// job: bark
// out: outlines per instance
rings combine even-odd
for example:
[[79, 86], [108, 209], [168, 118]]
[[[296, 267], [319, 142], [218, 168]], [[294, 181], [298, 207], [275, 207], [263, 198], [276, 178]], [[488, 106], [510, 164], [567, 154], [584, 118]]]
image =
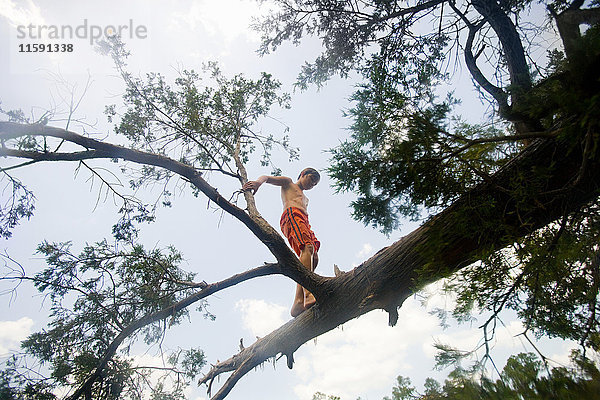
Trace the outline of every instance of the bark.
[[580, 9], [577, 7], [570, 7], [559, 14], [551, 7], [549, 9], [556, 22], [560, 37], [563, 43], [564, 50], [567, 58], [573, 57], [577, 51], [577, 41], [581, 38], [580, 25], [584, 24], [591, 25], [596, 24], [600, 22], [600, 8], [584, 9]]
[[[440, 279], [480, 259], [482, 254], [505, 247], [515, 240], [550, 223], [597, 198], [600, 180], [597, 149], [595, 161], [582, 174], [581, 167], [584, 154], [582, 147], [575, 149], [563, 157], [565, 150], [564, 143], [553, 139], [539, 139], [527, 148], [522, 154], [493, 176], [491, 181], [477, 187], [462, 197], [450, 207], [392, 245], [382, 250], [354, 270], [323, 282], [327, 297], [312, 308], [229, 359], [214, 366], [200, 382], [208, 384], [211, 390], [213, 379], [223, 373], [234, 371], [212, 399], [223, 399], [246, 372], [270, 358], [282, 354], [288, 358], [288, 366], [293, 365], [293, 353], [304, 343], [354, 318], [376, 309], [384, 309], [390, 314], [390, 325], [394, 325], [398, 319], [397, 307], [408, 297], [424, 285]], [[526, 204], [514, 198], [504, 188], [519, 177], [530, 179], [532, 185], [543, 189], [531, 196]], [[555, 164], [555, 174], [548, 179], [540, 180], [535, 171]]]
[[512, 85], [518, 97], [519, 92], [531, 88], [531, 78], [525, 56], [525, 52], [518, 33], [514, 24], [506, 13], [502, 9], [496, 0], [475, 0], [471, 3], [477, 11], [481, 14], [490, 25], [497, 35], [502, 47], [506, 60]]

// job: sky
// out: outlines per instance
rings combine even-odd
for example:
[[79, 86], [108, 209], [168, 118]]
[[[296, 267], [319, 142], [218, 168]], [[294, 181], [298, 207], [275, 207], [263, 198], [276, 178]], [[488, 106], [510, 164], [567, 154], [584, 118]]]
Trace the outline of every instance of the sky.
[[[329, 164], [327, 151], [348, 136], [349, 121], [343, 114], [356, 81], [334, 78], [321, 90], [294, 91], [293, 84], [302, 64], [319, 54], [319, 42], [308, 38], [298, 48], [285, 43], [276, 53], [258, 57], [259, 35], [248, 28], [251, 16], [266, 12], [271, 5], [248, 0], [158, 1], [31, 1], [0, 0], [0, 99], [3, 109], [21, 108], [33, 117], [40, 117], [47, 108], [57, 110], [51, 124], [64, 128], [71, 99], [79, 103], [69, 129], [116, 141], [103, 114], [105, 104], [118, 104], [123, 87], [109, 59], [92, 51], [93, 27], [125, 26], [123, 38], [131, 52], [128, 69], [136, 75], [159, 71], [172, 80], [182, 68], [199, 70], [206, 61], [218, 61], [225, 75], [240, 73], [256, 78], [262, 70], [273, 74], [292, 95], [291, 110], [275, 109], [261, 128], [280, 135], [287, 125], [293, 144], [300, 149], [300, 160], [289, 163], [283, 153], [274, 157], [284, 174], [294, 177], [307, 165], [324, 171]], [[452, 299], [441, 295], [438, 286], [434, 285], [403, 303], [397, 327], [388, 327], [386, 312], [374, 311], [304, 344], [295, 355], [296, 365], [290, 371], [282, 361], [253, 370], [237, 384], [227, 399], [235, 400], [251, 398], [309, 400], [318, 391], [346, 399], [378, 400], [390, 394], [397, 375], [409, 376], [418, 388], [428, 376], [443, 378], [448, 371], [433, 371], [436, 342], [450, 343], [463, 349], [473, 349], [481, 339], [480, 323], [442, 329], [438, 319], [429, 312], [438, 307], [451, 307]], [[17, 171], [17, 175], [37, 195], [35, 216], [17, 226], [11, 239], [0, 242], [0, 251], [19, 261], [30, 275], [45, 266], [35, 249], [42, 240], [73, 241], [74, 250], [111, 236], [117, 205], [102, 196], [101, 188], [84, 171], [76, 172], [73, 164], [63, 163], [39, 165]], [[177, 193], [173, 208], [158, 211], [158, 222], [144, 227], [140, 239], [148, 247], [176, 246], [185, 256], [185, 269], [198, 273], [198, 279], [213, 282], [273, 260], [266, 248], [237, 221], [208, 209], [206, 199], [196, 198], [189, 193]], [[267, 277], [240, 284], [209, 298], [210, 309], [218, 318], [209, 322], [192, 309], [190, 321], [169, 331], [164, 346], [201, 347], [210, 362], [227, 359], [237, 351], [240, 338], [248, 345], [288, 320], [295, 284], [283, 277]], [[419, 223], [407, 221], [388, 237], [352, 219], [348, 205], [353, 198], [351, 194], [336, 194], [325, 172], [320, 184], [309, 192], [311, 225], [322, 244], [318, 273], [332, 277], [334, 264], [347, 271], [414, 229]], [[4, 284], [0, 290], [0, 360], [19, 347], [19, 341], [45, 326], [49, 303], [25, 283], [14, 293]], [[87, 37], [64, 38], [60, 43], [73, 44], [73, 52], [45, 53], [19, 53], [23, 45], [47, 42], [50, 28], [42, 30], [42, 40], [28, 25], [82, 27]], [[497, 336], [493, 353], [500, 367], [508, 355], [522, 351], [532, 351], [517, 334], [523, 330], [519, 322], [507, 313]], [[259, 211], [276, 228], [282, 208], [277, 188], [264, 185], [256, 197]], [[565, 363], [573, 343], [545, 340], [537, 345], [554, 361]], [[161, 364], [158, 348], [137, 347], [135, 357], [141, 363]], [[455, 82], [459, 92], [470, 94], [471, 83], [458, 72]], [[189, 399], [207, 399], [205, 388], [192, 386], [186, 393]], [[249, 174], [256, 177], [271, 172], [268, 168], [250, 163]], [[214, 176], [210, 182], [225, 193], [236, 188]], [[479, 111], [481, 105], [466, 102], [461, 107]], [[15, 162], [1, 159], [0, 168]]]

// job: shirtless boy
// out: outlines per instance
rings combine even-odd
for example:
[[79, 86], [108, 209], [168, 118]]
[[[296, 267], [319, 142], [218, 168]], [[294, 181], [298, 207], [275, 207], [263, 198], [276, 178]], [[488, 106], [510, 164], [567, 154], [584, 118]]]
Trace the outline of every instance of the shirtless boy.
[[[318, 262], [318, 251], [320, 247], [320, 243], [315, 236], [310, 227], [307, 214], [308, 199], [304, 194], [304, 190], [309, 190], [316, 186], [320, 179], [319, 172], [312, 168], [306, 168], [300, 174], [296, 183], [291, 178], [282, 176], [261, 176], [257, 180], [248, 182], [243, 186], [243, 190], [252, 190], [254, 194], [264, 182], [281, 187], [281, 196], [284, 210], [280, 222], [281, 229], [293, 249], [299, 257], [301, 263], [310, 271], [314, 271]], [[291, 310], [291, 314], [294, 318], [315, 304], [316, 300], [312, 294], [301, 286], [297, 285], [294, 301]]]

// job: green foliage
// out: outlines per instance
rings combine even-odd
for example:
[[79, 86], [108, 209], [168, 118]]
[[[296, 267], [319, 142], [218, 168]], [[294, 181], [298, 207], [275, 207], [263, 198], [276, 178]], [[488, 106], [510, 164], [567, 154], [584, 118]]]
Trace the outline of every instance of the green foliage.
[[[314, 35], [322, 40], [324, 51], [314, 62], [305, 64], [298, 78], [298, 85], [303, 88], [312, 83], [320, 85], [336, 72], [345, 77], [354, 69], [363, 66], [373, 52], [371, 46], [376, 47], [375, 52], [388, 59], [409, 57], [422, 66], [421, 72], [432, 66], [426, 50], [430, 44], [444, 39], [446, 35], [437, 33], [413, 34], [411, 30], [421, 18], [399, 18], [396, 13], [400, 7], [399, 2], [373, 0], [357, 3], [347, 0], [330, 1], [318, 0], [294, 0], [292, 1], [277, 1], [280, 9], [254, 24], [254, 28], [262, 32], [262, 43], [260, 51], [264, 54], [274, 50], [284, 42], [288, 40], [298, 44], [303, 36]], [[418, 83], [424, 83], [431, 75], [425, 72]]]
[[[34, 391], [46, 394], [59, 387], [76, 387], [82, 384], [97, 367], [118, 336], [126, 332], [131, 325], [151, 314], [171, 307], [197, 290], [192, 281], [194, 274], [185, 272], [178, 267], [183, 258], [174, 248], [146, 250], [138, 245], [127, 249], [103, 242], [87, 245], [78, 255], [72, 252], [70, 243], [42, 243], [37, 251], [45, 256], [48, 267], [32, 278], [36, 287], [51, 303], [50, 322], [47, 329], [32, 334], [21, 343], [25, 354], [7, 363], [2, 385], [22, 395], [32, 387], [44, 386]], [[140, 338], [147, 344], [159, 343], [169, 327], [179, 324], [189, 313], [186, 309], [172, 312], [167, 321], [159, 320], [145, 326], [129, 336], [120, 354], [114, 356], [103, 371], [101, 383], [94, 386], [94, 399], [139, 398], [145, 380], [154, 373], [152, 369], [137, 366], [134, 358], [128, 357], [129, 348]], [[159, 385], [153, 386], [152, 399], [182, 398], [182, 388], [199, 374], [206, 362], [202, 351], [197, 349], [181, 350], [169, 356], [165, 373], [158, 379]], [[43, 369], [49, 371], [49, 379], [40, 379], [29, 366], [32, 357]], [[199, 309], [210, 315], [202, 302]], [[175, 375], [179, 377], [172, 382], [166, 381]]]
[[[347, 113], [354, 119], [351, 138], [332, 150], [331, 165], [328, 171], [335, 180], [338, 191], [352, 190], [361, 194], [353, 203], [354, 217], [377, 226], [388, 232], [397, 226], [398, 214], [415, 217], [418, 213], [418, 200], [411, 205], [407, 198], [416, 193], [423, 200], [436, 201], [421, 192], [437, 192], [437, 185], [444, 180], [441, 174], [442, 168], [431, 168], [440, 165], [435, 153], [435, 147], [445, 143], [445, 119], [454, 101], [451, 97], [439, 104], [434, 103], [432, 82], [441, 74], [430, 64], [415, 72], [415, 56], [406, 50], [406, 56], [397, 56], [390, 60], [382, 55], [375, 55], [363, 72], [367, 80], [351, 98], [357, 105]], [[430, 188], [415, 188], [420, 183]], [[417, 179], [424, 173], [428, 174], [422, 179]]]
[[[281, 145], [293, 159], [297, 156], [297, 150], [291, 147], [287, 136], [277, 140], [273, 135], [262, 134], [255, 126], [275, 106], [289, 108], [290, 94], [280, 93], [281, 83], [264, 71], [256, 81], [239, 74], [229, 79], [223, 75], [217, 63], [211, 62], [204, 65], [202, 75], [192, 70], [182, 70], [172, 86], [160, 73], [148, 73], [144, 79], [135, 77], [126, 70], [127, 53], [122, 42], [116, 37], [100, 44], [99, 48], [101, 52], [112, 56], [126, 84], [126, 89], [123, 98], [125, 110], [121, 111], [116, 105], [108, 105], [104, 111], [111, 122], [118, 116], [116, 132], [128, 138], [136, 148], [154, 153], [167, 155], [200, 170], [215, 171], [238, 177], [240, 165], [235, 163], [235, 157], [243, 164], [259, 145], [262, 149], [262, 161], [264, 165], [270, 164], [270, 154], [274, 145]], [[153, 169], [140, 175], [158, 180], [161, 176], [152, 177]]]
[[319, 392], [318, 392], [314, 394], [312, 400], [340, 400], [340, 397], [331, 395], [327, 395], [323, 393]]
[[411, 382], [409, 378], [405, 378], [401, 376], [397, 376], [397, 384], [393, 387], [392, 392], [392, 398], [386, 396], [383, 400], [408, 400], [414, 398], [415, 393], [415, 389], [411, 386]]
[[395, 78], [387, 78], [388, 82], [385, 86], [374, 83], [365, 86], [352, 97], [359, 104], [349, 112], [354, 118], [351, 138], [332, 150], [331, 165], [328, 171], [335, 180], [337, 191], [352, 191], [358, 194], [357, 200], [353, 201], [353, 216], [367, 224], [380, 227], [387, 234], [397, 227], [401, 216], [417, 218], [423, 209], [435, 210], [449, 205], [467, 190], [494, 172], [516, 153], [519, 147], [512, 143], [498, 145], [494, 139], [502, 136], [501, 131], [493, 126], [471, 125], [456, 119], [452, 121], [449, 116], [454, 100], [450, 97], [438, 104], [419, 105], [402, 95]]
[[[600, 234], [597, 228], [600, 221], [600, 210], [596, 204], [565, 218], [562, 222], [551, 225], [519, 241], [512, 248], [491, 254], [479, 263], [460, 271], [447, 282], [445, 289], [449, 292], [458, 293], [454, 314], [458, 320], [468, 320], [472, 311], [487, 311], [493, 313], [492, 318], [502, 309], [515, 310], [528, 330], [539, 336], [545, 335], [574, 340], [587, 347], [598, 351], [598, 298], [600, 257], [598, 246]], [[491, 317], [487, 323], [495, 323]]]
[[[259, 142], [263, 146], [265, 162], [269, 160], [269, 152], [275, 140], [273, 136], [262, 136], [251, 129], [260, 117], [266, 116], [273, 104], [288, 108], [289, 96], [278, 94], [281, 84], [264, 72], [258, 80], [249, 79], [240, 74], [230, 79], [225, 78], [215, 64], [209, 64], [204, 71], [210, 80], [200, 87], [203, 78], [196, 72], [184, 70], [176, 80], [174, 87], [170, 86], [161, 74], [149, 73], [144, 81], [127, 76], [128, 86], [123, 100], [128, 109], [122, 114], [116, 132], [125, 136], [139, 148], [169, 155], [175, 151], [182, 162], [196, 166], [200, 169], [222, 169], [234, 173], [236, 165], [231, 165], [235, 152], [239, 151], [243, 162]], [[112, 118], [116, 113], [116, 107], [108, 107], [107, 114]], [[287, 143], [285, 137], [282, 143]]]
[[[298, 158], [298, 150], [291, 146], [287, 134], [281, 136], [263, 132], [260, 123], [274, 107], [289, 108], [290, 95], [281, 91], [281, 83], [267, 73], [261, 73], [259, 79], [251, 79], [241, 74], [228, 78], [223, 75], [217, 63], [212, 62], [205, 64], [200, 73], [192, 70], [181, 70], [174, 82], [168, 81], [166, 77], [158, 73], [149, 73], [143, 78], [135, 77], [126, 70], [128, 53], [119, 38], [112, 38], [99, 44], [99, 52], [111, 55], [126, 85], [123, 97], [123, 106], [111, 105], [106, 106], [105, 113], [109, 121], [115, 123], [115, 132], [127, 139], [134, 148], [162, 156], [166, 156], [193, 167], [207, 178], [214, 172], [238, 180], [241, 185], [245, 174], [244, 165], [256, 151], [262, 166], [271, 166], [273, 172], [279, 169], [270, 161], [273, 148], [279, 147], [286, 152], [291, 160]], [[149, 205], [133, 201], [125, 201], [120, 212], [122, 217], [112, 230], [118, 240], [130, 241], [135, 239], [139, 222], [153, 222], [157, 205], [171, 206], [171, 191], [166, 187], [175, 174], [160, 168], [149, 166], [132, 169], [123, 166], [122, 171], [130, 175], [129, 186], [136, 191], [142, 187], [160, 186], [164, 188], [155, 202]]]
[[[408, 89], [403, 82], [416, 82], [405, 76], [405, 71], [413, 71], [399, 64], [395, 56], [378, 63], [370, 63], [365, 71], [366, 81], [354, 95], [355, 106], [349, 113], [354, 120], [351, 138], [332, 150], [330, 171], [338, 190], [355, 192], [359, 197], [353, 202], [354, 217], [388, 232], [398, 226], [399, 216], [417, 217], [423, 212], [433, 212], [447, 207], [478, 184], [491, 181], [491, 176], [510, 160], [523, 148], [506, 125], [472, 125], [451, 117], [453, 100], [435, 103], [431, 79], [427, 90]], [[457, 295], [457, 302], [452, 314], [459, 322], [470, 321], [474, 312], [486, 315], [484, 341], [493, 337], [497, 314], [504, 309], [515, 310], [528, 331], [534, 334], [573, 340], [588, 348], [598, 350], [600, 334], [599, 303], [599, 259], [600, 225], [598, 206], [593, 203], [581, 210], [565, 210], [564, 218], [522, 239], [516, 239], [512, 248], [496, 252], [481, 249], [482, 261], [457, 273], [446, 284], [446, 291]], [[585, 33], [574, 56], [567, 60], [561, 53], [551, 52], [548, 69], [552, 74], [523, 97], [518, 110], [540, 121], [548, 136], [559, 138], [565, 142], [564, 152], [570, 152], [585, 147], [580, 174], [585, 172], [586, 159], [598, 153], [598, 127], [600, 80], [598, 76], [600, 55], [599, 29], [592, 27]], [[533, 198], [546, 191], [546, 180], [558, 171], [536, 167], [499, 187], [519, 208], [521, 222], [525, 222], [528, 210], [540, 206]], [[489, 230], [511, 235], [510, 216], [497, 209], [491, 197], [488, 202], [475, 203], [466, 213], [478, 213], [482, 224]], [[471, 352], [445, 349], [439, 364], [450, 365]], [[468, 215], [455, 214], [456, 226], [467, 235], [479, 235], [468, 225], [460, 222], [470, 220]], [[569, 194], [568, 187], [557, 193], [557, 200]], [[418, 70], [414, 59], [407, 64]], [[438, 315], [445, 319], [444, 310], [438, 310]], [[428, 249], [432, 255], [437, 251], [434, 246]], [[426, 277], [429, 272], [426, 266], [422, 272]]]
[[0, 190], [3, 194], [0, 206], [0, 237], [7, 239], [12, 236], [12, 231], [21, 219], [25, 218], [29, 219], [33, 214], [35, 207], [35, 198], [32, 192], [25, 187], [20, 181], [9, 175], [4, 169], [0, 173], [0, 185], [2, 185]]
[[447, 400], [503, 399], [511, 400], [586, 399], [600, 399], [600, 373], [596, 366], [581, 358], [581, 354], [575, 353], [573, 359], [576, 366], [572, 368], [560, 367], [554, 368], [546, 374], [543, 364], [536, 356], [530, 353], [521, 353], [509, 358], [498, 379], [494, 380], [484, 376], [477, 379], [473, 373], [459, 368], [450, 373], [443, 386], [429, 377], [425, 384], [425, 392], [419, 395], [408, 378], [398, 377], [398, 383], [393, 389], [392, 398], [385, 397], [384, 400]]

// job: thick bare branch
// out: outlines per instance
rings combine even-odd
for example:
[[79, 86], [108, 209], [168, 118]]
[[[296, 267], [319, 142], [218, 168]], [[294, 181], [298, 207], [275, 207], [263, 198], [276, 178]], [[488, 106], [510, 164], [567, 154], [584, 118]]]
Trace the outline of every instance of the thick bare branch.
[[477, 57], [473, 53], [473, 45], [477, 32], [482, 28], [486, 21], [484, 20], [474, 24], [470, 21], [463, 12], [459, 10], [453, 2], [448, 2], [453, 11], [461, 18], [468, 28], [469, 33], [465, 44], [464, 55], [466, 65], [473, 79], [487, 92], [496, 100], [499, 106], [500, 114], [506, 114], [509, 108], [508, 101], [508, 95], [504, 90], [492, 84], [483, 74], [477, 65], [476, 61]]
[[[279, 354], [287, 356], [289, 367], [293, 364], [293, 354], [303, 343], [371, 310], [382, 309], [389, 313], [391, 326], [397, 321], [401, 324], [397, 309], [407, 297], [423, 286], [455, 272], [481, 258], [482, 249], [489, 251], [505, 247], [518, 238], [533, 232], [563, 216], [567, 212], [593, 201], [597, 196], [600, 169], [588, 169], [576, 187], [570, 187], [570, 194], [558, 197], [538, 193], [529, 205], [518, 204], [510, 193], [497, 189], [508, 184], [517, 176], [527, 175], [528, 179], [543, 179], [545, 185], [557, 188], [567, 186], [579, 172], [582, 154], [574, 152], [565, 157], [556, 155], [562, 144], [557, 139], [538, 139], [513, 160], [491, 177], [491, 182], [482, 183], [463, 196], [451, 206], [402, 239], [381, 251], [354, 270], [326, 280], [322, 284], [328, 296], [325, 300], [227, 360], [214, 365], [200, 383], [211, 384], [218, 375], [234, 372], [212, 399], [220, 400], [225, 397], [240, 377], [252, 368]], [[540, 159], [544, 165], [559, 164], [554, 166], [559, 173], [549, 179], [536, 175], [534, 166], [540, 166]], [[492, 215], [503, 222], [496, 223], [490, 220]], [[457, 226], [469, 226], [468, 231]], [[477, 204], [486, 204], [478, 208]]]

